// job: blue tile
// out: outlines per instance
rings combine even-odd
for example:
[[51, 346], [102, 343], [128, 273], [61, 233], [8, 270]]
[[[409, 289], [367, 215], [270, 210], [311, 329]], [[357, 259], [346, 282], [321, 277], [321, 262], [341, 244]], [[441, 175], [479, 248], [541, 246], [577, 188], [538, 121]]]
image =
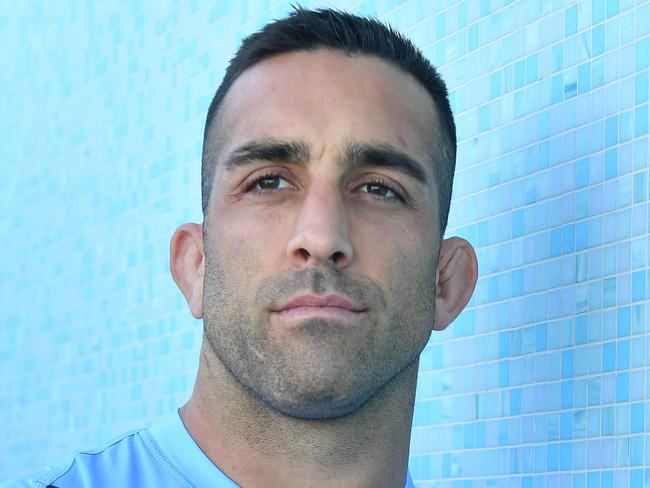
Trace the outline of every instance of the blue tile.
[[611, 342], [603, 344], [602, 363], [603, 361], [603, 372], [609, 372], [614, 371], [615, 367], [616, 358], [616, 354], [615, 343]]
[[519, 88], [523, 87], [526, 81], [526, 67], [525, 60], [524, 59], [517, 61], [514, 65], [514, 87]]
[[[629, 238], [631, 230], [631, 213], [629, 208], [619, 212], [618, 216], [617, 229], [616, 235], [619, 240]], [[630, 252], [629, 245], [625, 243], [625, 253], [621, 254], [620, 250], [622, 245], [619, 244], [619, 269], [622, 269], [621, 259], [625, 259], [625, 270], [629, 270], [629, 264]]]
[[604, 53], [605, 49], [605, 25], [599, 25], [601, 26], [594, 27], [592, 31], [592, 48], [594, 57], [598, 56]]
[[[612, 213], [605, 216], [605, 220], [604, 239], [605, 243], [611, 243], [617, 240], [617, 235], [618, 225], [617, 214]], [[615, 254], [616, 249], [613, 245], [605, 249], [606, 258], [610, 257], [615, 258]], [[615, 272], [615, 261], [611, 261], [606, 268], [607, 275]], [[608, 211], [615, 204], [612, 202], [609, 206]]]
[[490, 77], [490, 99], [494, 99], [500, 96], [502, 92], [501, 91], [501, 71], [497, 71], [492, 73]]
[[[588, 189], [586, 189], [575, 194], [575, 218], [578, 220], [588, 217], [589, 213], [589, 194]], [[586, 230], [584, 232], [584, 236], [582, 236], [578, 230], [579, 224], [576, 224], [576, 230], [577, 236], [584, 237], [585, 243], [588, 238], [588, 234]], [[585, 221], [584, 226], [586, 227], [587, 223]], [[581, 230], [583, 229], [581, 226]]]
[[591, 408], [588, 413], [588, 437], [600, 437], [600, 426], [601, 422], [600, 415], [600, 408]]
[[644, 336], [638, 337], [632, 340], [630, 349], [631, 359], [630, 358], [632, 368], [638, 368], [644, 366], [645, 362], [645, 351]]
[[616, 309], [609, 309], [602, 312], [602, 336], [604, 340], [612, 339], [616, 337]]
[[650, 63], [650, 38], [646, 38], [635, 43], [636, 63], [636, 70], [639, 71], [649, 67]]
[[[574, 71], [570, 71], [565, 73], [563, 83], [564, 81], [564, 95], [565, 101], [577, 95], [578, 88], [577, 77], [577, 73]], [[567, 127], [571, 128], [574, 126], [569, 126]]]
[[561, 230], [562, 232], [562, 254], [572, 253], [575, 249], [575, 226], [572, 224], [564, 226]]
[[600, 479], [600, 471], [589, 471], [591, 472], [587, 472], [587, 488], [601, 488]]
[[479, 448], [481, 447], [485, 447], [485, 422], [481, 421], [475, 423], [475, 447]]
[[630, 486], [633, 487], [639, 486], [640, 488], [643, 484], [643, 470], [641, 469], [636, 469], [638, 470], [634, 470], [630, 471]]
[[644, 270], [640, 270], [632, 273], [632, 301], [639, 301], [643, 300], [647, 297], [646, 286], [646, 274]]
[[[583, 221], [575, 224], [575, 236], [576, 250], [580, 251], [586, 249], [588, 246], [588, 225], [586, 221]], [[586, 197], [586, 193], [584, 196]]]
[[620, 370], [625, 369], [629, 369], [630, 365], [630, 341], [628, 340], [617, 341], [617, 350], [616, 355], [617, 369]]
[[510, 364], [508, 360], [499, 362], [499, 387], [503, 388], [510, 386]]
[[[618, 117], [619, 116], [615, 115], [610, 117], [605, 120], [605, 147], [610, 147], [618, 142], [618, 132], [619, 130]], [[606, 176], [607, 174], [607, 167], [606, 169]]]
[[490, 119], [489, 106], [485, 105], [479, 108], [479, 131], [484, 132], [490, 128]]
[[[591, 60], [591, 82], [592, 90], [601, 86], [605, 83], [605, 58], [603, 57]], [[599, 118], [597, 114], [591, 114], [595, 120]], [[598, 103], [602, 104], [602, 100]]]
[[547, 350], [547, 324], [541, 324], [536, 327], [536, 349], [538, 352]]
[[614, 487], [613, 482], [613, 472], [611, 471], [603, 471], [601, 474], [601, 482], [600, 487], [603, 488], [612, 488]]
[[630, 336], [630, 320], [631, 316], [630, 312], [631, 310], [629, 306], [627, 307], [622, 307], [617, 309], [617, 336], [621, 337]]
[[648, 116], [648, 104], [642, 106], [635, 109], [634, 116], [634, 137], [640, 137], [648, 133], [648, 123], [649, 125]]
[[565, 14], [565, 35], [569, 36], [577, 32], [577, 21], [578, 17], [577, 12], [577, 5], [574, 5], [566, 9]]
[[471, 51], [476, 50], [478, 46], [478, 24], [472, 24], [468, 29], [468, 50]]
[[[589, 247], [593, 247], [602, 244], [603, 220], [601, 216], [590, 220], [589, 223]], [[590, 192], [589, 199], [589, 208], [592, 213], [602, 211], [602, 209], [597, 208], [602, 205], [603, 201], [601, 188], [597, 188]]]
[[636, 27], [636, 33], [639, 38], [645, 35], [650, 33], [650, 27], [649, 23], [650, 17], [650, 7], [646, 2], [642, 2], [635, 11], [637, 24]]
[[616, 402], [625, 402], [629, 401], [630, 385], [629, 377], [629, 373], [626, 372], [617, 374], [616, 381]]
[[618, 14], [619, 14], [619, 0], [607, 0], [606, 7], [606, 14], [607, 18], [610, 18]]
[[583, 314], [584, 315], [579, 315], [575, 317], [575, 343], [579, 345], [580, 344], [585, 344], [587, 341], [587, 316]]
[[526, 62], [526, 83], [530, 84], [535, 82], [538, 78], [538, 55], [534, 54], [529, 56]]
[[577, 442], [572, 442], [572, 448], [573, 468], [576, 470], [584, 469], [586, 465], [586, 442], [582, 441]]
[[641, 172], [634, 175], [634, 191], [633, 189], [634, 197], [634, 203], [638, 203], [646, 201], [648, 199], [647, 172]]
[[562, 378], [573, 377], [573, 350], [562, 351]]
[[585, 473], [579, 473], [577, 474], [573, 474], [572, 479], [573, 484], [573, 488], [587, 488], [587, 484], [586, 477]]
[[608, 307], [616, 305], [616, 278], [608, 278], [603, 281], [603, 306]]
[[[592, 153], [601, 150], [604, 146], [604, 138], [605, 128], [603, 119], [593, 123], [590, 128], [591, 132], [590, 140], [591, 144], [590, 148]], [[602, 178], [602, 173], [595, 173], [594, 178]], [[596, 162], [597, 160], [598, 154], [592, 156]]]
[[611, 436], [614, 432], [614, 409], [611, 407], [606, 407], [601, 410], [601, 435], [606, 436]]
[[619, 113], [619, 141], [622, 142], [630, 140], [632, 138], [634, 125], [633, 124], [633, 112], [630, 110]]
[[489, 0], [480, 0], [480, 16], [485, 16], [489, 14], [490, 12], [490, 4]]
[[551, 102], [554, 104], [561, 102], [564, 98], [564, 87], [563, 78], [562, 74], [554, 76], [551, 80]]
[[[639, 435], [629, 437], [630, 465], [633, 466], [643, 466], [643, 436]], [[636, 485], [630, 485], [633, 486], [638, 486]]]
[[578, 68], [578, 93], [582, 94], [588, 92], [591, 88], [591, 63], [582, 63]]
[[573, 407], [573, 381], [569, 380], [570, 381], [563, 381], [561, 384], [561, 409], [569, 409]]
[[648, 71], [644, 71], [635, 75], [635, 103], [640, 104], [648, 102], [649, 90], [649, 86], [650, 84]]
[[461, 2], [458, 6], [458, 28], [459, 30], [466, 26], [467, 22], [467, 3], [465, 2]]
[[463, 447], [466, 449], [474, 447], [474, 424], [465, 424], [463, 427]]
[[[551, 444], [548, 446], [556, 446], [558, 451], [556, 455], [554, 452], [551, 456], [546, 455], [550, 458], [557, 456], [559, 459], [559, 463], [559, 469], [564, 471], [572, 469], [572, 448], [571, 443], [567, 442], [563, 442], [558, 444]], [[558, 468], [556, 464], [554, 469]]]
[[[559, 414], [555, 413], [547, 414], [546, 441], [555, 441], [559, 440]], [[548, 404], [547, 407], [548, 410]]]
[[560, 412], [560, 440], [568, 440], [572, 439], [573, 431], [573, 414], [570, 412]]
[[[574, 381], [574, 407], [586, 407], [588, 402], [588, 382], [584, 379], [579, 379]], [[582, 428], [581, 432], [584, 436], [584, 428]], [[575, 412], [577, 416], [580, 412]], [[574, 426], [574, 436], [575, 434], [575, 424]]]
[[643, 403], [635, 403], [631, 405], [631, 433], [640, 433], [644, 432], [645, 409]]

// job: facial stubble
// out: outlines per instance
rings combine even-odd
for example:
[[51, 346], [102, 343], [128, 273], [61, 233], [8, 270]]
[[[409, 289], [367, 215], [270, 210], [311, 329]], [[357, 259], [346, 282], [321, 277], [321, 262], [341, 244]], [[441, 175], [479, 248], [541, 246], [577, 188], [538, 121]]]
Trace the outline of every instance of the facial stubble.
[[[307, 268], [274, 276], [262, 281], [256, 294], [251, 292], [252, 283], [246, 278], [257, 276], [261, 267], [252, 259], [241, 259], [241, 255], [254, 256], [254, 249], [239, 249], [234, 256], [220, 256], [207, 238], [205, 242], [206, 262], [203, 299], [204, 333], [208, 344], [215, 356], [238, 384], [255, 400], [279, 413], [300, 419], [332, 419], [350, 415], [361, 408], [418, 359], [428, 340], [435, 310], [435, 262], [415, 263], [405, 253], [400, 253], [384, 272], [393, 274], [393, 279], [382, 287], [375, 280], [351, 275], [347, 270]], [[317, 294], [338, 293], [366, 306], [369, 310], [363, 320], [353, 325], [317, 318], [304, 321], [280, 332], [269, 323], [268, 303], [285, 303], [292, 296], [306, 292]]]

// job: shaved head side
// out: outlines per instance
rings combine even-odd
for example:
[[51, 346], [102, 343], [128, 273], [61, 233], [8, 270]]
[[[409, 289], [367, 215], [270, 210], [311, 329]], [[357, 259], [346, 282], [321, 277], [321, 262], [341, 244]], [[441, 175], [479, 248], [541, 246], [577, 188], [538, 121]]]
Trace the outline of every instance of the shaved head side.
[[432, 121], [430, 157], [434, 172], [439, 208], [439, 229], [441, 238], [446, 228], [451, 198], [456, 156], [456, 129], [448, 98], [446, 85], [433, 66], [411, 42], [393, 29], [375, 19], [366, 18], [331, 9], [310, 10], [296, 8], [288, 17], [269, 23], [260, 31], [245, 38], [229, 65], [209, 108], [205, 124], [202, 157], [202, 207], [204, 220], [208, 213], [211, 192], [219, 151], [227, 137], [227, 129], [223, 125], [223, 101], [230, 88], [243, 72], [261, 61], [280, 54], [298, 51], [335, 50], [347, 55], [363, 55], [377, 57], [389, 63], [415, 78], [426, 90], [432, 98], [436, 110], [437, 120]]

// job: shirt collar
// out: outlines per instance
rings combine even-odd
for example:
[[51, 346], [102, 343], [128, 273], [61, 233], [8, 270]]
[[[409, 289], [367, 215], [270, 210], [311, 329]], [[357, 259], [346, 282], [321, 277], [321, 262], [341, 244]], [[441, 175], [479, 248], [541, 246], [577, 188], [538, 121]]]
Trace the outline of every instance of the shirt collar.
[[[148, 429], [150, 434], [168, 459], [181, 470], [185, 477], [195, 486], [211, 486], [221, 488], [238, 488], [240, 487], [216, 466], [201, 449], [191, 436], [185, 427], [180, 416], [180, 411], [178, 410], [174, 413]], [[407, 469], [407, 477], [404, 488], [416, 488]]]
[[149, 431], [155, 441], [167, 457], [183, 474], [192, 484], [199, 487], [208, 486], [223, 488], [240, 488], [237, 484], [223, 473], [207, 456], [193, 439], [185, 427], [178, 411], [151, 427]]

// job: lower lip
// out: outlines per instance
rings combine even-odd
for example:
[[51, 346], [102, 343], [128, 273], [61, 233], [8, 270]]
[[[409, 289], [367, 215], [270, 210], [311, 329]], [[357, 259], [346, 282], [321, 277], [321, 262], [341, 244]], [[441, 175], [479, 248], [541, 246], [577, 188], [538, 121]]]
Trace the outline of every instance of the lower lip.
[[363, 312], [356, 312], [346, 309], [338, 307], [296, 307], [277, 312], [272, 314], [281, 319], [292, 320], [298, 320], [312, 318], [324, 318], [341, 320], [346, 321], [356, 320], [363, 315]]

